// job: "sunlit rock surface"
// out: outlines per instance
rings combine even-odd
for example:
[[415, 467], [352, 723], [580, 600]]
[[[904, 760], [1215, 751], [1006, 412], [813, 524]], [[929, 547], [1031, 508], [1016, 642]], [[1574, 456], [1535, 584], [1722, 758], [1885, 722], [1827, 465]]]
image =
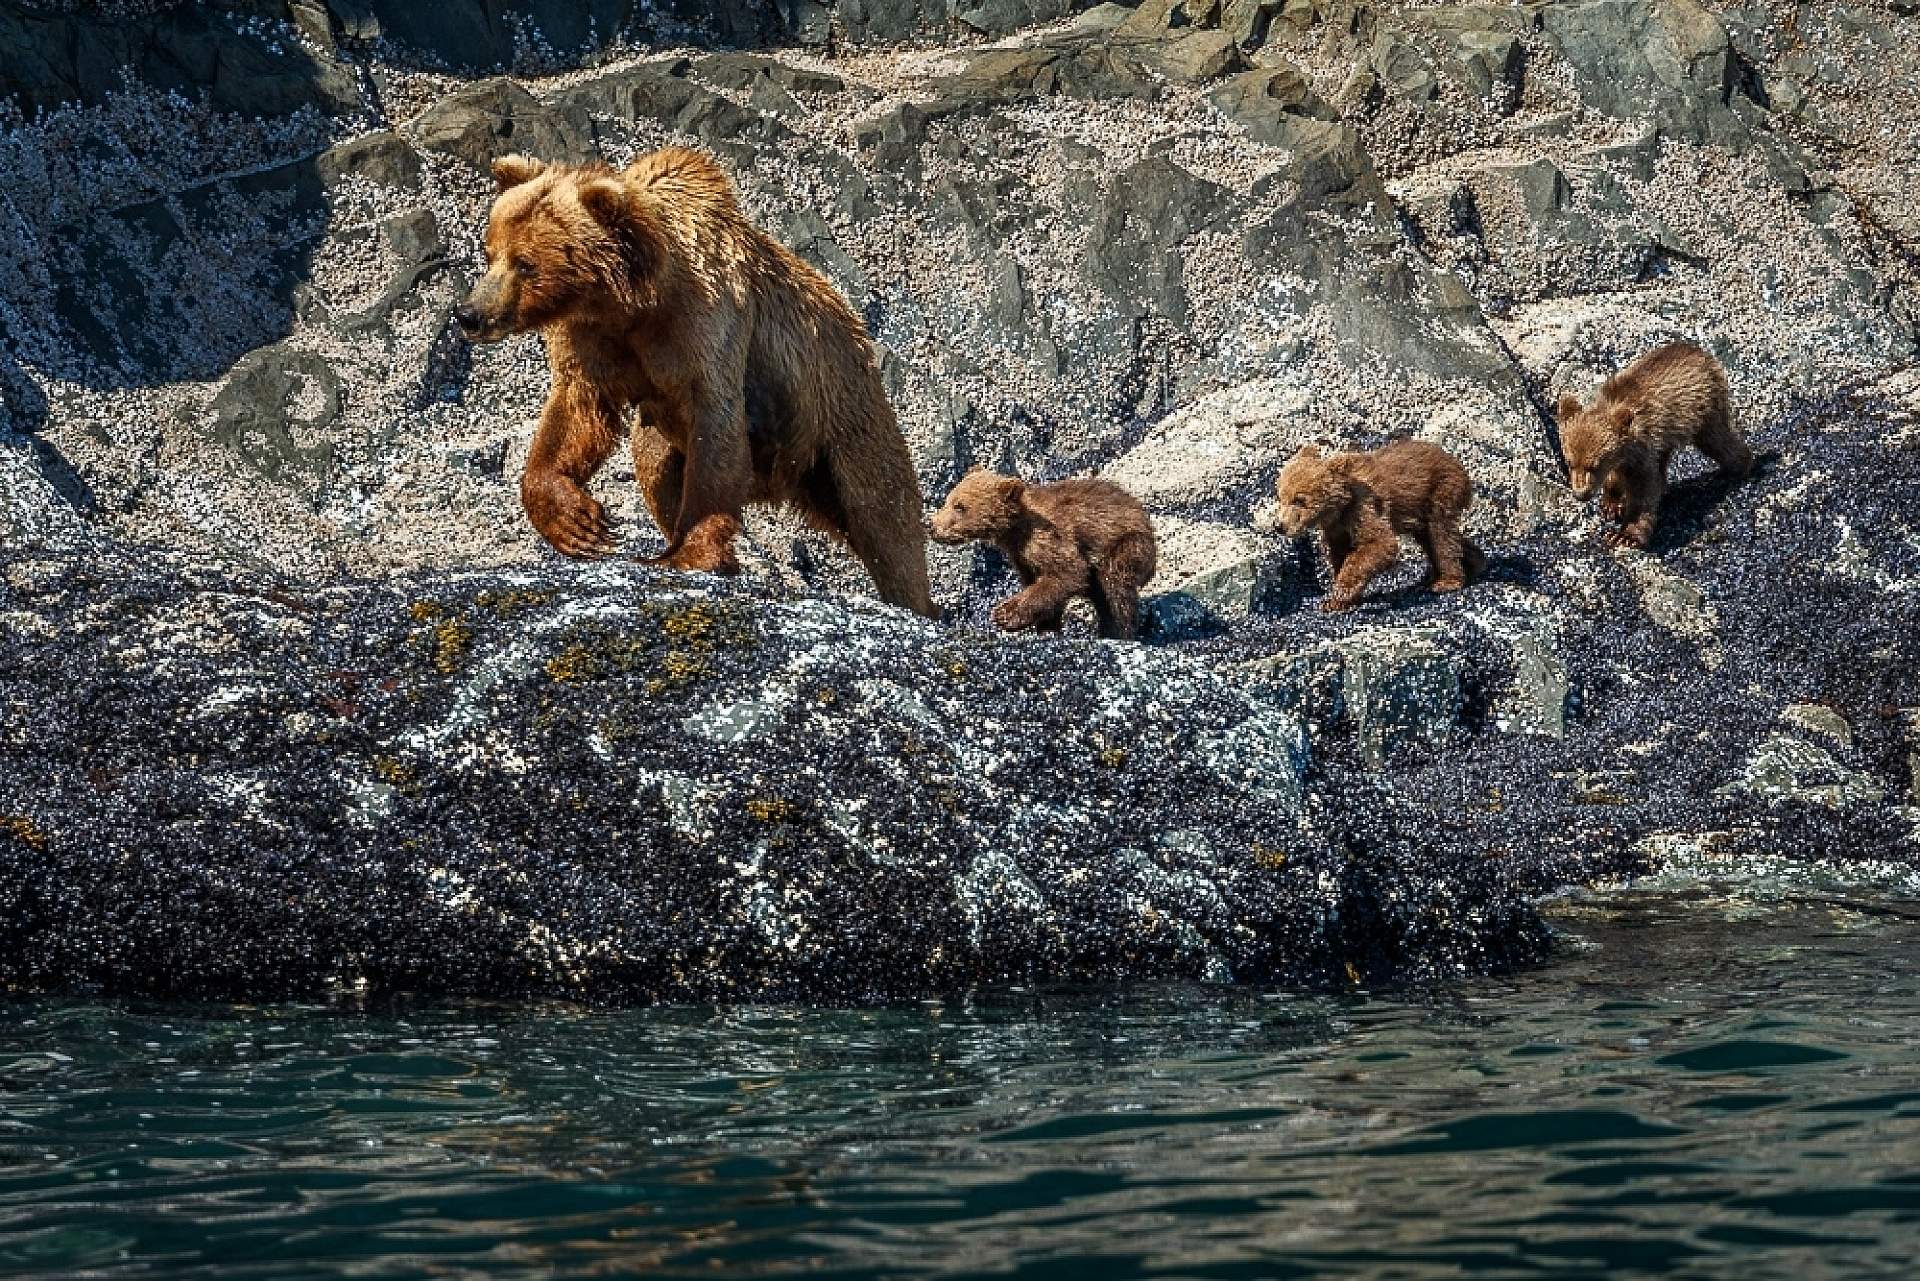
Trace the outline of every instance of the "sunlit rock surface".
[[[1864, 879], [1920, 861], [1920, 280], [1920, 96], [1920, 16], [1909, 6], [1561, 0], [1553, 5], [825, 0], [45, 4], [0, 0], [0, 554], [6, 556], [0, 858], [37, 913], [0, 948], [12, 983], [241, 992], [332, 984], [661, 996], [782, 993], [844, 998], [990, 980], [1164, 973], [1369, 978], [1452, 971], [1530, 954], [1535, 935], [1510, 895], [1670, 868], [1733, 871], [1754, 861]], [[935, 549], [936, 628], [871, 608], [856, 564], [785, 516], [752, 514], [739, 589], [558, 564], [520, 516], [515, 484], [548, 379], [536, 339], [470, 349], [448, 319], [475, 271], [496, 154], [620, 162], [668, 142], [708, 147], [735, 178], [748, 213], [826, 273], [867, 320], [930, 507], [969, 466], [1113, 477], [1141, 495], [1164, 535], [1145, 648], [996, 642], [986, 615], [1014, 578], [991, 551]], [[1458, 453], [1479, 491], [1466, 526], [1492, 559], [1488, 580], [1447, 599], [1422, 591], [1413, 555], [1349, 615], [1321, 615], [1325, 565], [1261, 520], [1280, 462], [1307, 439], [1365, 448], [1405, 431]], [[1607, 551], [1594, 513], [1565, 490], [1547, 406], [1676, 337], [1720, 356], [1760, 472], [1731, 487], [1684, 454], [1652, 554]], [[694, 659], [659, 632], [660, 618], [706, 596], [759, 639]], [[1175, 728], [1114, 767], [1091, 736], [1148, 686]], [[660, 546], [619, 456], [595, 483], [639, 556]], [[551, 679], [592, 612], [631, 645]], [[960, 763], [979, 734], [1009, 745], [1023, 772], [971, 774]], [[666, 710], [630, 740], [600, 725], [619, 700]], [[815, 707], [788, 667], [814, 651], [837, 701]], [[1277, 823], [1296, 839], [1278, 867], [1245, 862]], [[508, 618], [475, 603], [523, 589], [553, 596]], [[876, 864], [866, 814], [913, 860]], [[1260, 764], [1246, 777], [1214, 756], [1222, 733]], [[937, 801], [940, 760], [966, 799], [961, 816]], [[730, 825], [689, 843], [716, 804]]]

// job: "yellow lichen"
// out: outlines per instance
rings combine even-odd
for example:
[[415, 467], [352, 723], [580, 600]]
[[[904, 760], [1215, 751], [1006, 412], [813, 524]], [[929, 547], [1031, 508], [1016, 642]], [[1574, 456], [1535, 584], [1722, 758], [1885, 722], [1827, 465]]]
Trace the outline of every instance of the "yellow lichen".
[[596, 670], [592, 655], [584, 645], [574, 643], [548, 659], [543, 666], [549, 678], [557, 682], [569, 683], [590, 679]]
[[44, 831], [28, 816], [16, 814], [0, 814], [0, 835], [6, 835], [33, 850], [43, 853], [48, 847], [49, 839]]
[[553, 598], [554, 593], [546, 590], [508, 589], [499, 591], [490, 590], [479, 593], [474, 599], [475, 605], [493, 612], [503, 618], [549, 603]]
[[403, 787], [413, 782], [415, 777], [413, 769], [403, 762], [389, 756], [379, 756], [374, 759], [372, 766], [375, 775], [390, 786]]
[[1252, 848], [1252, 854], [1257, 866], [1271, 870], [1278, 870], [1286, 866], [1289, 854], [1283, 849], [1269, 846], [1256, 841]]
[[474, 629], [458, 616], [440, 622], [433, 627], [432, 661], [435, 669], [444, 675], [452, 675], [458, 670], [470, 646]]
[[763, 823], [790, 823], [797, 817], [798, 809], [794, 803], [782, 797], [750, 798], [744, 807], [749, 816]]
[[1104, 767], [1117, 769], [1125, 765], [1129, 759], [1130, 754], [1127, 749], [1115, 746], [1109, 746], [1099, 751], [1098, 760]]

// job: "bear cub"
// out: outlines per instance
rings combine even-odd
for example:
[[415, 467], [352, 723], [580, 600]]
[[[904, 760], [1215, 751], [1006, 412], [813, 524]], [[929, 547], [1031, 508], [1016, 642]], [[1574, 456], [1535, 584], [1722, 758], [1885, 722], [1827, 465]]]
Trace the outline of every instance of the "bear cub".
[[931, 521], [933, 540], [949, 545], [978, 540], [992, 543], [1009, 559], [1025, 588], [993, 609], [993, 622], [1004, 630], [1058, 631], [1069, 600], [1082, 595], [1093, 602], [1102, 638], [1130, 640], [1136, 636], [1139, 592], [1155, 573], [1158, 548], [1150, 520], [1140, 502], [1112, 482], [1088, 477], [1029, 487], [1016, 477], [975, 469], [955, 486]]
[[1430, 563], [1429, 587], [1436, 592], [1458, 591], [1485, 569], [1485, 555], [1461, 532], [1461, 518], [1473, 495], [1471, 481], [1463, 466], [1450, 454], [1432, 444], [1401, 438], [1371, 452], [1322, 453], [1315, 444], [1303, 445], [1282, 470], [1277, 483], [1279, 527], [1292, 538], [1314, 529], [1321, 531], [1334, 577], [1333, 588], [1321, 607], [1331, 613], [1355, 606], [1369, 582], [1397, 561], [1401, 534], [1418, 539]]
[[1651, 541], [1665, 488], [1668, 464], [1674, 451], [1691, 443], [1718, 464], [1722, 473], [1733, 478], [1745, 477], [1753, 468], [1754, 456], [1733, 422], [1726, 374], [1712, 355], [1693, 344], [1675, 343], [1655, 349], [1606, 382], [1590, 406], [1563, 395], [1556, 408], [1563, 455], [1575, 495], [1585, 500], [1599, 491], [1601, 515], [1619, 526], [1606, 534], [1608, 545], [1646, 548]]

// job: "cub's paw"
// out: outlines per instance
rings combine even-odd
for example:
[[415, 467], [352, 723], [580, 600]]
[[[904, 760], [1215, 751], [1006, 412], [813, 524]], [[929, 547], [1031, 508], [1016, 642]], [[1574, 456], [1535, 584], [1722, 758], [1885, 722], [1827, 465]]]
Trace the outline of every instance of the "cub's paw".
[[1435, 578], [1430, 584], [1430, 590], [1435, 593], [1448, 593], [1462, 590], [1465, 585], [1464, 578], [1453, 576]]
[[716, 549], [706, 546], [688, 545], [668, 555], [647, 558], [641, 563], [687, 572], [704, 572], [724, 576], [736, 576], [741, 572], [739, 563], [731, 549]]
[[1352, 609], [1358, 602], [1358, 595], [1334, 594], [1324, 599], [1320, 607], [1322, 612], [1329, 613], [1343, 612]]
[[1641, 550], [1646, 548], [1648, 539], [1645, 534], [1627, 527], [1620, 527], [1606, 531], [1602, 539], [1609, 548], [1619, 548], [1626, 547]]
[[1028, 612], [1016, 597], [1000, 603], [993, 608], [990, 616], [993, 623], [1002, 630], [1011, 632], [1023, 630], [1029, 626], [1031, 622]]

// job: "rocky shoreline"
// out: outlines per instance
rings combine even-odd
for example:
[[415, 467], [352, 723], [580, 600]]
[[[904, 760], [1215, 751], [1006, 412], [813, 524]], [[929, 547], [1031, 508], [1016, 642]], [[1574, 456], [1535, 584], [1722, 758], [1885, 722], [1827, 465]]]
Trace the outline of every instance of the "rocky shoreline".
[[[877, 999], [988, 983], [1168, 976], [1344, 983], [1465, 974], [1536, 959], [1545, 943], [1530, 895], [1666, 870], [1708, 875], [1753, 864], [1920, 891], [1920, 210], [1902, 177], [1920, 160], [1920, 107], [1883, 91], [1920, 75], [1920, 20], [1905, 6], [1578, 0], [1526, 5], [1247, 3], [740, 4], [691, 20], [685, 6], [596, 5], [578, 30], [541, 5], [454, 5], [425, 29], [400, 4], [0, 5], [0, 134], [0, 707], [0, 986], [239, 996], [370, 989], [632, 1000]], [[546, 380], [536, 343], [467, 349], [446, 317], [474, 270], [493, 154], [622, 158], [672, 140], [712, 149], [752, 213], [835, 279], [873, 329], [929, 501], [975, 462], [1043, 479], [1095, 469], [1143, 497], [1163, 541], [1146, 646], [999, 641], [984, 616], [1011, 578], [989, 554], [937, 554], [938, 628], [867, 603], [853, 562], [781, 518], [754, 518], [741, 585], [554, 563], [518, 516], [513, 484]], [[1325, 569], [1255, 524], [1281, 459], [1306, 438], [1366, 446], [1406, 430], [1461, 455], [1481, 492], [1467, 526], [1494, 559], [1488, 582], [1441, 600], [1398, 580], [1352, 616], [1318, 614]], [[1688, 462], [1652, 554], [1609, 551], [1560, 481], [1545, 404], [1672, 336], [1703, 342], [1726, 363], [1760, 474], [1730, 491]], [[80, 27], [152, 71], [145, 87], [63, 59]], [[596, 492], [649, 528], [616, 463]]]

